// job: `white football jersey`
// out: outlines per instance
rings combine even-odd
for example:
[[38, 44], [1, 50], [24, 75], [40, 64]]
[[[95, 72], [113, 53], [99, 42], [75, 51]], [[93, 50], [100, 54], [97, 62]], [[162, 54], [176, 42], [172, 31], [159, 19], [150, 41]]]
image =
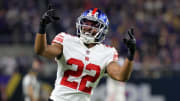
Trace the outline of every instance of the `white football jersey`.
[[118, 55], [116, 49], [112, 47], [106, 45], [100, 44], [98, 44], [91, 48], [87, 48], [80, 39], [79, 37], [74, 36], [62, 32], [62, 33], [58, 34], [53, 40], [52, 43], [56, 43], [64, 45], [63, 46], [63, 52], [60, 58], [56, 58], [57, 63], [58, 65], [57, 72], [57, 76], [55, 84], [55, 88], [54, 88], [50, 97], [52, 100], [57, 101], [90, 101], [90, 95], [92, 94], [93, 90], [96, 86], [101, 77], [104, 75], [106, 66], [111, 62], [114, 61], [118, 60]]

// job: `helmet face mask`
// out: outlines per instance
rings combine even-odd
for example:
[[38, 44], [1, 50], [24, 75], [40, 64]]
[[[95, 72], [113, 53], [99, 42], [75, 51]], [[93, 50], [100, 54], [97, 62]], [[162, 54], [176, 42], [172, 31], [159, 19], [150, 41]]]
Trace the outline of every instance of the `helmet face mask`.
[[[108, 29], [108, 25], [109, 23], [106, 15], [99, 10], [98, 11], [95, 7], [96, 11], [92, 9], [86, 11], [82, 13], [80, 17], [78, 17], [78, 19], [76, 23], [77, 30], [77, 34], [83, 42], [87, 44], [94, 43], [98, 43], [102, 42], [105, 38], [105, 36], [107, 33]], [[93, 12], [95, 13], [92, 13]]]

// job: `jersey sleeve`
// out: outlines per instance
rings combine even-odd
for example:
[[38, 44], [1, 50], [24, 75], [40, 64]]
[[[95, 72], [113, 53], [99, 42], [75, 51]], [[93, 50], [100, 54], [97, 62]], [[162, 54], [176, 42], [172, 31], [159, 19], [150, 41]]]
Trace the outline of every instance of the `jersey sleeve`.
[[112, 51], [111, 51], [109, 56], [107, 58], [106, 67], [110, 62], [114, 61], [118, 61], [118, 53], [116, 49], [114, 48], [112, 48]]
[[57, 34], [52, 41], [52, 43], [62, 44], [62, 46], [67, 38], [67, 36], [64, 32], [60, 32], [62, 33]]

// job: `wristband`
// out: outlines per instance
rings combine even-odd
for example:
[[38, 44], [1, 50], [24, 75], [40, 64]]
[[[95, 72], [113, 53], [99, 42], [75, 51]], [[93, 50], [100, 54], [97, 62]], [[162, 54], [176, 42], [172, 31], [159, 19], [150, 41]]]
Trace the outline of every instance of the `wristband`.
[[130, 52], [129, 48], [128, 50], [128, 55], [127, 56], [128, 60], [133, 61], [134, 57], [134, 53], [136, 52], [131, 53], [133, 52]]
[[45, 34], [46, 26], [47, 25], [40, 24], [39, 29], [39, 33], [41, 34]]
[[129, 55], [127, 56], [128, 60], [133, 61], [134, 57], [135, 56]]

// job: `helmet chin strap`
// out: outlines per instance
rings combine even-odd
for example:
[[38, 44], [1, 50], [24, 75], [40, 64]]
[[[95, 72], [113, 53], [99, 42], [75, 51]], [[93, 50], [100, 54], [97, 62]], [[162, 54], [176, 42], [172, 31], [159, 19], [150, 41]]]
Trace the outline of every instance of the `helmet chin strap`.
[[93, 37], [91, 37], [86, 34], [80, 34], [80, 38], [83, 42], [87, 44], [94, 43], [95, 43], [95, 38]]

